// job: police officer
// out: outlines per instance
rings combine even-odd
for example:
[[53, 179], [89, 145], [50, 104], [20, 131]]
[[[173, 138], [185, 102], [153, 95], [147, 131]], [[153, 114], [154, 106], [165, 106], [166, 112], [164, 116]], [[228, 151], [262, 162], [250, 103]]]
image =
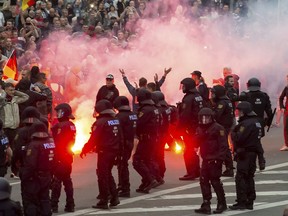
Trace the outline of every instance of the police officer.
[[245, 101], [238, 104], [236, 108], [239, 112], [239, 123], [233, 130], [231, 134], [236, 155], [235, 154], [235, 159], [237, 163], [237, 171], [235, 179], [236, 185], [237, 203], [228, 207], [233, 210], [244, 209], [253, 209], [253, 204], [256, 197], [255, 187], [254, 176], [256, 169], [256, 162], [257, 152], [261, 144], [260, 140], [262, 136], [262, 126], [256, 114], [253, 110], [252, 105], [248, 102]]
[[73, 155], [72, 148], [75, 142], [76, 128], [73, 122], [69, 121], [76, 118], [72, 114], [72, 110], [69, 104], [63, 103], [56, 106], [55, 110], [57, 114], [58, 123], [54, 125], [51, 129], [53, 138], [56, 146], [55, 165], [52, 187], [51, 199], [52, 209], [54, 213], [58, 213], [58, 205], [59, 199], [61, 192], [62, 182], [64, 186], [66, 194], [66, 203], [64, 211], [67, 212], [74, 212], [75, 205], [74, 200], [74, 194], [73, 185], [71, 177], [73, 159]]
[[187, 174], [179, 178], [179, 180], [193, 180], [198, 177], [199, 177], [200, 173], [199, 158], [195, 151], [195, 142], [192, 135], [194, 135], [197, 127], [198, 127], [198, 113], [200, 109], [204, 107], [204, 102], [202, 97], [196, 89], [196, 84], [194, 80], [190, 78], [186, 78], [181, 81], [182, 89], [183, 93], [185, 93], [179, 108], [179, 119], [177, 129], [178, 137], [183, 136], [184, 141], [185, 145], [184, 152], [184, 158]]
[[227, 209], [226, 201], [224, 192], [223, 185], [220, 179], [222, 172], [222, 164], [226, 154], [228, 147], [227, 138], [225, 134], [225, 130], [223, 126], [218, 123], [214, 120], [214, 112], [209, 108], [203, 108], [198, 112], [199, 120], [199, 127], [197, 128], [196, 137], [197, 141], [200, 145], [200, 150], [201, 156], [203, 160], [201, 170], [200, 183], [203, 199], [203, 203], [200, 208], [195, 210], [196, 214], [197, 213], [211, 214], [210, 200], [212, 199], [211, 186], [212, 185], [214, 189], [217, 196], [217, 209], [212, 213], [221, 213]]
[[142, 182], [136, 192], [144, 193], [148, 193], [154, 187], [158, 185], [158, 183], [153, 175], [153, 169], [151, 169], [152, 165], [152, 159], [154, 152], [154, 148], [156, 140], [158, 135], [159, 119], [159, 110], [155, 106], [154, 102], [153, 102], [151, 93], [146, 89], [140, 89], [137, 93], [137, 98], [140, 106], [137, 113], [138, 117], [137, 124], [136, 134], [139, 139], [139, 142], [136, 149], [135, 153], [133, 157], [133, 166], [135, 170], [139, 173], [142, 178]]
[[130, 182], [129, 177], [128, 160], [130, 159], [133, 147], [135, 134], [136, 133], [137, 117], [136, 113], [132, 112], [130, 107], [128, 98], [124, 96], [120, 96], [115, 99], [114, 104], [114, 108], [119, 111], [116, 116], [119, 120], [122, 128], [123, 140], [123, 144], [120, 148], [120, 161], [118, 161], [118, 172], [119, 176], [118, 195], [120, 197], [130, 197]]
[[26, 157], [24, 159], [24, 165], [21, 171], [22, 191], [23, 202], [24, 210], [25, 215], [34, 216], [42, 215], [43, 216], [52, 216], [49, 192], [54, 161], [55, 145], [53, 141], [48, 134], [48, 130], [44, 123], [39, 122], [35, 123], [31, 126], [31, 140], [27, 147]]
[[[29, 143], [31, 140], [31, 134], [30, 130], [33, 123], [40, 122], [40, 113], [35, 107], [31, 106], [29, 106], [24, 109], [21, 116], [22, 121], [21, 123], [22, 127], [17, 130], [17, 133], [14, 139], [14, 149], [13, 154], [12, 163], [15, 168], [14, 167], [13, 173], [14, 171], [16, 175], [17, 173], [17, 169], [14, 169], [20, 167], [19, 168], [21, 173], [21, 168], [23, 165], [26, 154], [27, 147]], [[17, 165], [18, 167], [16, 167], [16, 163]]]
[[199, 71], [194, 71], [190, 74], [192, 75], [192, 79], [194, 80], [196, 84], [196, 88], [202, 97], [205, 102], [208, 102], [209, 100], [209, 90], [205, 82], [204, 83], [204, 78], [202, 77], [202, 73]]
[[[228, 142], [228, 136], [235, 120], [232, 103], [228, 97], [227, 98], [225, 87], [224, 87], [220, 85], [216, 85], [212, 89], [211, 88], [213, 109], [215, 113], [215, 118], [216, 122], [223, 126], [225, 129], [225, 134]], [[226, 168], [227, 169], [223, 172], [222, 176], [232, 177], [234, 176], [232, 155], [227, 145], [227, 149], [226, 156], [224, 161]]]
[[153, 95], [157, 98], [161, 119], [160, 123], [158, 140], [158, 144], [155, 153], [155, 158], [159, 169], [160, 179], [157, 179], [158, 182], [162, 184], [164, 183], [164, 180], [163, 180], [166, 169], [165, 160], [165, 153], [164, 155], [165, 149], [165, 144], [168, 142], [170, 134], [169, 133], [169, 127], [171, 120], [172, 109], [165, 100], [165, 98], [164, 94], [160, 91], [156, 91], [152, 93], [152, 97], [153, 99]]
[[7, 161], [7, 159], [9, 152], [11, 155], [11, 148], [9, 146], [9, 142], [8, 137], [4, 134], [3, 127], [3, 123], [1, 119], [0, 120], [0, 154], [0, 177], [4, 177], [6, 175], [8, 166], [9, 165], [9, 161]]
[[[253, 110], [257, 115], [262, 126], [262, 136], [266, 135], [265, 134], [264, 128], [267, 124], [269, 127], [272, 122], [273, 115], [271, 105], [270, 99], [267, 93], [264, 92], [260, 90], [261, 88], [261, 82], [256, 78], [252, 78], [248, 80], [247, 85], [248, 92], [242, 92], [239, 97], [240, 102], [241, 101], [246, 101], [252, 104]], [[262, 146], [262, 145], [259, 146], [258, 155], [259, 169], [264, 171], [265, 167], [265, 163], [266, 163], [264, 156], [264, 150]], [[267, 117], [264, 116], [266, 115]]]
[[11, 187], [9, 183], [5, 178], [1, 177], [0, 178], [0, 211], [2, 215], [6, 216], [21, 216], [23, 215], [21, 207], [20, 202], [16, 202], [10, 199], [11, 191]]
[[[114, 179], [112, 175], [112, 169], [115, 162], [116, 158], [119, 153], [121, 140], [121, 133], [120, 122], [115, 116], [116, 113], [114, 112], [112, 104], [107, 100], [103, 99], [96, 103], [95, 111], [98, 114], [97, 119], [92, 126], [92, 132], [90, 137], [88, 141], [84, 146], [80, 155], [81, 158], [91, 151], [95, 149], [98, 155], [97, 160], [97, 168], [96, 172], [98, 177], [98, 186], [100, 194], [99, 196], [100, 200], [97, 204], [92, 206], [94, 208], [104, 209], [108, 209], [108, 202], [110, 198], [110, 206], [116, 206], [120, 203], [116, 186]], [[111, 198], [108, 196], [111, 195]]]

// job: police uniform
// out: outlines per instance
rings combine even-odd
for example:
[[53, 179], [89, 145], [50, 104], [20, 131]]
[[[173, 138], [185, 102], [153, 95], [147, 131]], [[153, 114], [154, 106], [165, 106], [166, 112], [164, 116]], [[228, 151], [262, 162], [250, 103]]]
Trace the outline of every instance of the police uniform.
[[34, 123], [31, 127], [31, 141], [28, 146], [26, 156], [24, 160], [24, 165], [21, 171], [22, 195], [24, 209], [25, 215], [34, 216], [42, 215], [45, 216], [51, 216], [52, 214], [49, 193], [52, 171], [54, 163], [55, 145], [52, 139], [48, 136], [47, 128], [43, 123], [39, 122], [40, 123]]
[[[248, 82], [247, 84], [248, 92], [242, 92], [239, 97], [241, 102], [242, 101], [246, 101], [252, 104], [253, 110], [257, 115], [262, 126], [262, 136], [265, 136], [265, 132], [264, 128], [266, 125], [269, 126], [268, 124], [273, 117], [270, 98], [269, 97], [267, 93], [260, 91], [261, 84], [259, 80], [256, 78], [251, 78]], [[265, 169], [265, 165], [264, 150], [261, 143], [259, 147], [258, 152], [258, 157], [260, 171]], [[266, 115], [267, 117], [264, 116]]]
[[59, 122], [51, 128], [53, 138], [56, 146], [55, 163], [55, 168], [53, 172], [52, 191], [51, 195], [51, 199], [52, 209], [54, 213], [58, 212], [58, 206], [59, 198], [61, 193], [62, 182], [65, 188], [66, 198], [66, 203], [64, 211], [69, 212], [74, 212], [75, 203], [74, 202], [74, 194], [73, 183], [71, 177], [72, 170], [73, 156], [72, 148], [75, 142], [76, 130], [75, 124], [68, 119], [74, 119], [71, 108], [68, 104], [64, 103], [55, 107], [58, 117], [57, 117]]
[[10, 199], [11, 189], [11, 187], [9, 183], [5, 178], [1, 177], [0, 178], [0, 211], [1, 215], [6, 216], [21, 216], [23, 215], [22, 210], [20, 203], [21, 202], [16, 202]]
[[128, 160], [130, 159], [134, 143], [134, 139], [136, 131], [137, 117], [136, 113], [132, 112], [130, 107], [128, 98], [124, 96], [120, 96], [115, 99], [114, 106], [119, 112], [115, 117], [119, 119], [122, 130], [123, 138], [123, 144], [120, 148], [120, 161], [118, 161], [118, 173], [119, 183], [118, 188], [119, 194], [118, 192], [119, 197], [130, 197], [130, 184], [129, 175]]
[[137, 94], [138, 101], [140, 106], [138, 110], [138, 116], [136, 134], [139, 139], [139, 142], [136, 149], [135, 153], [133, 157], [133, 166], [135, 170], [139, 173], [142, 178], [142, 182], [136, 192], [149, 193], [150, 189], [154, 187], [158, 184], [153, 173], [156, 170], [151, 169], [152, 165], [153, 156], [157, 139], [159, 126], [159, 110], [154, 106], [154, 102], [152, 100], [152, 95], [148, 90], [144, 89], [140, 89]]
[[[225, 130], [223, 126], [215, 122], [213, 118], [213, 111], [208, 108], [202, 108], [199, 113], [199, 118], [200, 126], [197, 128], [196, 137], [197, 142], [200, 146], [200, 153], [203, 160], [201, 170], [200, 183], [203, 199], [203, 203], [200, 209], [194, 211], [200, 213], [211, 213], [210, 200], [212, 199], [211, 186], [212, 185], [214, 189], [217, 196], [217, 202], [218, 200], [217, 208], [213, 213], [221, 213], [227, 209], [226, 201], [224, 192], [223, 185], [220, 179], [222, 172], [222, 164], [225, 158], [228, 147], [227, 139]], [[203, 116], [206, 118], [210, 118], [209, 123], [201, 122]]]
[[242, 209], [253, 209], [253, 203], [256, 198], [254, 176], [256, 169], [256, 162], [257, 152], [261, 144], [262, 130], [262, 126], [258, 118], [255, 113], [252, 109], [252, 105], [248, 102], [242, 102], [236, 106], [239, 111], [244, 113], [242, 117], [240, 114], [239, 123], [233, 130], [231, 134], [236, 155], [235, 154], [235, 159], [237, 163], [237, 171], [235, 179], [236, 185], [237, 203], [229, 207], [229, 208], [233, 210]]
[[[100, 100], [96, 105], [95, 110], [99, 115], [96, 122], [92, 126], [92, 132], [90, 137], [88, 141], [84, 146], [80, 155], [81, 157], [92, 150], [96, 149], [98, 155], [97, 160], [97, 168], [96, 172], [98, 177], [98, 186], [100, 194], [100, 200], [97, 204], [92, 206], [93, 208], [108, 209], [108, 202], [110, 198], [110, 206], [116, 206], [120, 203], [116, 186], [114, 179], [112, 175], [112, 169], [120, 149], [121, 135], [120, 121], [114, 117], [115, 113], [112, 109], [112, 104], [107, 100]], [[109, 196], [111, 194], [111, 199]]]
[[[230, 100], [226, 95], [226, 91], [224, 87], [220, 85], [215, 85], [211, 90], [212, 94], [212, 98], [214, 106], [213, 110], [214, 110], [215, 114], [214, 119], [215, 117], [216, 122], [223, 126], [225, 130], [225, 134], [228, 141], [228, 136], [235, 120], [235, 119], [232, 102]], [[226, 156], [224, 161], [226, 168], [227, 169], [223, 172], [223, 176], [227, 176], [232, 177], [234, 176], [232, 155], [230, 150], [227, 145], [227, 149]], [[227, 143], [228, 146], [228, 142]]]
[[193, 136], [195, 133], [198, 126], [198, 113], [200, 109], [205, 105], [203, 99], [195, 87], [196, 87], [195, 81], [190, 78], [186, 78], [181, 81], [181, 83], [183, 86], [183, 92], [185, 95], [182, 100], [179, 110], [179, 120], [178, 124], [177, 129], [178, 136], [183, 136], [184, 141], [185, 145], [184, 154], [184, 158], [187, 174], [179, 178], [179, 180], [192, 180], [199, 177], [200, 173], [199, 158], [195, 151], [195, 140], [193, 140]]
[[1, 123], [0, 121], [0, 177], [4, 177], [6, 175], [8, 166], [7, 161], [7, 156], [9, 145], [9, 141], [7, 136], [5, 135], [3, 130], [2, 129], [2, 122], [0, 118]]

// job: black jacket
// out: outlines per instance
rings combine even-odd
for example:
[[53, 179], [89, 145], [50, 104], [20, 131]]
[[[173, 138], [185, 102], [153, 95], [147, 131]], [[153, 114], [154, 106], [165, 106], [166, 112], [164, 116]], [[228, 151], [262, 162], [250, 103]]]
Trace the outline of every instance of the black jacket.
[[119, 92], [115, 85], [112, 85], [114, 86], [108, 88], [106, 85], [103, 85], [99, 90], [96, 97], [96, 100], [95, 107], [97, 102], [103, 99], [107, 99], [108, 100], [113, 104], [114, 100], [119, 96]]
[[22, 210], [20, 203], [21, 202], [16, 202], [10, 199], [0, 200], [0, 211], [2, 215], [17, 216], [21, 216], [23, 215]]
[[226, 96], [216, 99], [214, 108], [215, 116], [214, 116], [217, 123], [221, 124], [225, 129], [229, 129], [232, 127], [234, 120], [234, 115], [232, 102], [229, 100], [227, 96]]

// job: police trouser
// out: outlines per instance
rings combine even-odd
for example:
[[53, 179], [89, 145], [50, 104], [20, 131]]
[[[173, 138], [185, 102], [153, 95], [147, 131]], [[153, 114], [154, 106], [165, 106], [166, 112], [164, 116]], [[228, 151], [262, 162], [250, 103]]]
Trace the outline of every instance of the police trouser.
[[219, 160], [213, 160], [207, 161], [209, 160], [203, 160], [201, 169], [200, 182], [200, 183], [203, 199], [204, 200], [210, 201], [212, 197], [211, 189], [211, 185], [212, 185], [217, 196], [218, 203], [226, 203], [224, 189], [223, 190], [223, 185], [220, 179], [222, 172], [222, 164], [223, 162]]
[[0, 177], [4, 177], [7, 173], [7, 165], [4, 165], [0, 166]]
[[184, 160], [186, 168], [187, 174], [190, 175], [198, 177], [200, 172], [199, 157], [196, 152], [195, 147], [195, 140], [191, 136], [191, 134], [189, 138], [188, 135], [185, 135], [184, 137], [184, 141], [185, 145], [184, 152], [183, 157], [184, 155]]
[[51, 177], [50, 173], [42, 173], [37, 176], [38, 177], [33, 177], [32, 179], [28, 180], [21, 180], [22, 198], [24, 211], [24, 215], [27, 216], [50, 216], [52, 215], [50, 201], [49, 193], [49, 189], [51, 181]]
[[117, 156], [117, 152], [109, 151], [99, 151], [98, 153], [97, 164], [97, 168], [96, 172], [98, 179], [98, 187], [101, 200], [109, 201], [108, 200], [108, 198], [111, 193], [112, 197], [117, 197], [118, 193], [116, 188], [116, 184], [113, 176], [112, 175], [112, 169], [114, 165], [115, 160]]
[[139, 138], [139, 142], [135, 153], [133, 156], [133, 166], [134, 168], [139, 174], [142, 178], [142, 183], [150, 183], [154, 178], [151, 171], [152, 164], [152, 160], [151, 160], [153, 152], [153, 145], [152, 140], [150, 136], [146, 135], [147, 136], [140, 136]]
[[124, 146], [124, 149], [121, 156], [121, 160], [118, 163], [118, 167], [117, 165], [118, 171], [118, 180], [119, 178], [118, 188], [123, 191], [130, 191], [130, 183], [128, 162], [131, 156], [131, 154], [133, 147], [133, 142], [129, 145]]
[[254, 177], [254, 176], [256, 169], [256, 160], [257, 154], [254, 152], [243, 152], [238, 155], [237, 160], [237, 171], [235, 179], [236, 187], [237, 198], [237, 202], [241, 204], [245, 204], [247, 202], [255, 201], [256, 197]]
[[[10, 146], [11, 148], [13, 152], [14, 150], [14, 139], [17, 133], [17, 129], [4, 128], [3, 131], [4, 129], [5, 134], [8, 138]], [[16, 163], [16, 161], [14, 157], [14, 155], [12, 155], [11, 166], [11, 172], [15, 174], [16, 175], [18, 175], [19, 169]]]
[[283, 125], [284, 129], [284, 137], [285, 145], [288, 146], [288, 111], [285, 110], [283, 118], [283, 122], [284, 126]]
[[[226, 169], [232, 169], [233, 171], [233, 162], [231, 150], [230, 151], [229, 145], [228, 145], [226, 151], [224, 163], [226, 167]], [[229, 128], [225, 128], [225, 134], [227, 138], [227, 143], [228, 143], [228, 139], [230, 132], [231, 129]]]
[[[167, 138], [166, 138], [168, 134], [166, 133], [164, 133], [160, 135], [158, 143], [155, 146], [154, 154], [155, 158], [155, 161], [157, 164], [159, 175], [159, 176], [163, 180], [166, 169], [165, 160], [165, 145], [167, 142]], [[159, 180], [158, 178], [157, 180]]]
[[61, 194], [62, 182], [64, 186], [64, 190], [66, 194], [66, 207], [74, 207], [74, 194], [73, 185], [71, 177], [72, 167], [72, 163], [70, 163], [58, 162], [55, 168], [54, 174], [51, 186], [52, 191], [51, 196], [51, 202], [52, 208], [57, 208], [58, 206], [59, 199]]

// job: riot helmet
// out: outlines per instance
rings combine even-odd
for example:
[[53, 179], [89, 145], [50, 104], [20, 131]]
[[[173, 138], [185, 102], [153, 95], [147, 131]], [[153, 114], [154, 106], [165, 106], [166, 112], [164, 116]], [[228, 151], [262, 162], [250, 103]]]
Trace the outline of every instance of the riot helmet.
[[182, 92], [184, 93], [188, 93], [188, 92], [196, 87], [196, 85], [195, 81], [191, 78], [185, 78], [180, 82], [181, 84]]
[[113, 107], [110, 101], [106, 100], [107, 99], [103, 99], [99, 101], [96, 104], [95, 109], [97, 113], [102, 114], [110, 114], [115, 115], [115, 113], [113, 109]]
[[114, 108], [118, 110], [125, 110], [130, 111], [131, 109], [129, 105], [129, 101], [127, 97], [125, 96], [119, 96], [115, 99], [114, 104]]
[[32, 124], [31, 129], [31, 138], [45, 138], [49, 137], [48, 132], [48, 130], [46, 126], [43, 122], [36, 122]]
[[71, 119], [75, 119], [74, 115], [72, 113], [72, 109], [70, 105], [66, 103], [62, 103], [58, 105], [55, 108], [55, 109], [57, 113], [57, 118], [60, 119], [68, 118]]
[[145, 104], [149, 105], [153, 105], [155, 104], [152, 99], [152, 95], [151, 92], [146, 89], [142, 88], [140, 88], [137, 92], [137, 99], [140, 105], [145, 105]]
[[159, 105], [164, 106], [168, 106], [168, 104], [165, 100], [165, 98], [164, 94], [160, 91], [156, 91], [152, 93], [157, 97], [159, 102], [158, 101]]
[[1, 177], [0, 178], [0, 200], [4, 200], [10, 198], [11, 192], [11, 187], [9, 183], [5, 178]]
[[259, 91], [261, 87], [261, 82], [256, 78], [252, 78], [248, 80], [247, 85], [247, 89], [250, 91]]
[[212, 87], [211, 90], [212, 95], [212, 99], [216, 98], [220, 98], [226, 95], [226, 90], [224, 86], [220, 85], [216, 85]]
[[205, 126], [209, 125], [214, 122], [214, 111], [213, 113], [212, 109], [208, 108], [203, 108], [199, 111], [198, 116], [199, 124]]
[[256, 114], [253, 110], [253, 108], [251, 104], [252, 103], [250, 103], [246, 101], [243, 101], [237, 105], [236, 109], [239, 110], [239, 117], [248, 116], [256, 116]]
[[32, 106], [29, 106], [25, 108], [21, 116], [22, 118], [22, 123], [28, 123], [32, 124], [36, 122], [39, 122], [40, 118], [40, 113], [36, 108]]

